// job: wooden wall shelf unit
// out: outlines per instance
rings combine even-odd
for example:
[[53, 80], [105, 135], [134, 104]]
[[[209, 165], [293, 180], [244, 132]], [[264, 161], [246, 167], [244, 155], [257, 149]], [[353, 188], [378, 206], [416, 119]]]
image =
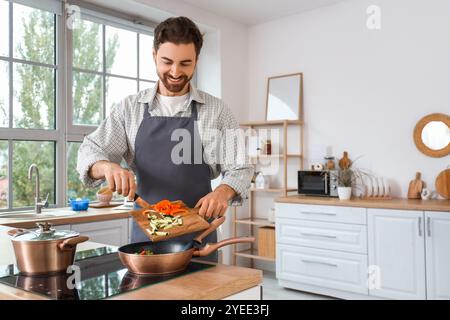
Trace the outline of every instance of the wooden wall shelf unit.
[[[255, 166], [258, 172], [258, 159], [265, 159], [269, 158], [273, 161], [280, 161], [280, 168], [283, 173], [282, 186], [278, 188], [267, 188], [263, 189], [251, 188], [249, 194], [248, 218], [242, 219], [237, 219], [237, 207], [233, 207], [233, 228], [232, 232], [234, 237], [238, 237], [237, 226], [240, 224], [248, 225], [250, 236], [254, 236], [256, 230], [261, 227], [268, 227], [275, 228], [275, 223], [271, 222], [267, 219], [258, 218], [254, 211], [256, 193], [268, 193], [268, 196], [275, 199], [281, 196], [287, 196], [289, 192], [296, 191], [298, 188], [287, 187], [288, 163], [288, 159], [299, 159], [299, 170], [303, 169], [303, 121], [299, 120], [277, 120], [275, 121], [255, 121], [240, 123], [241, 127], [246, 127], [252, 129], [257, 129], [263, 127], [271, 127], [276, 126], [281, 127], [282, 133], [282, 150], [284, 151], [279, 154], [264, 155], [264, 154], [249, 158]], [[232, 262], [235, 266], [237, 262], [237, 257], [242, 257], [251, 259], [251, 267], [254, 267], [254, 260], [259, 260], [275, 262], [275, 258], [262, 256], [258, 255], [258, 250], [255, 250], [253, 243], [250, 249], [237, 251], [237, 245], [233, 245], [232, 250]], [[293, 153], [288, 153], [288, 126], [299, 126], [299, 154]]]

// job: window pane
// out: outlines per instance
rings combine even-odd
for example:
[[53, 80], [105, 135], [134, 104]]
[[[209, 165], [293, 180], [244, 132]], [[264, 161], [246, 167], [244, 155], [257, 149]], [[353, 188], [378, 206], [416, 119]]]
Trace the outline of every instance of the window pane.
[[72, 198], [83, 198], [85, 197], [91, 200], [96, 200], [96, 193], [98, 189], [89, 188], [85, 187], [79, 179], [79, 175], [76, 169], [77, 163], [78, 150], [81, 144], [82, 143], [76, 142], [68, 142], [67, 145], [67, 196], [68, 197], [67, 201]]
[[158, 79], [152, 53], [153, 51], [153, 36], [146, 35], [140, 34], [139, 53], [139, 77], [142, 79], [152, 80], [157, 81]]
[[55, 129], [55, 69], [49, 68], [17, 63], [14, 66], [14, 72], [13, 76], [14, 80], [13, 86], [14, 94], [13, 107], [14, 127], [18, 128], [51, 129]]
[[137, 36], [136, 32], [115, 28], [107, 25], [105, 29], [106, 57], [106, 72], [114, 74], [135, 77], [137, 76]]
[[141, 91], [146, 89], [151, 88], [155, 86], [155, 82], [151, 82], [141, 81], [139, 83], [139, 90]]
[[131, 80], [127, 79], [112, 77], [106, 77], [106, 115], [108, 115], [111, 109], [114, 104], [119, 102], [127, 96], [132, 94], [136, 94], [137, 90], [137, 80]]
[[4, 209], [8, 207], [8, 142], [6, 141], [0, 141], [0, 209]]
[[80, 19], [73, 30], [73, 66], [84, 69], [97, 71], [101, 71], [102, 67], [102, 29], [100, 24]]
[[98, 125], [102, 119], [103, 109], [102, 77], [94, 74], [73, 71], [73, 124], [92, 125]]
[[8, 67], [8, 63], [0, 60], [0, 127], [9, 127], [9, 92]]
[[0, 55], [3, 56], [7, 56], [9, 55], [8, 50], [9, 52], [9, 5], [7, 1], [0, 0]]
[[54, 64], [55, 58], [55, 15], [49, 12], [17, 4], [13, 4], [13, 39], [14, 57], [25, 60], [45, 63], [50, 64]]
[[13, 173], [13, 207], [23, 207], [34, 206], [35, 182], [35, 177], [34, 172], [32, 180], [28, 180], [28, 170], [31, 164], [35, 164], [38, 166], [40, 179], [40, 191], [41, 199], [45, 199], [46, 195], [49, 194], [49, 204], [55, 204], [55, 143], [46, 141], [13, 141], [13, 161], [12, 165]]

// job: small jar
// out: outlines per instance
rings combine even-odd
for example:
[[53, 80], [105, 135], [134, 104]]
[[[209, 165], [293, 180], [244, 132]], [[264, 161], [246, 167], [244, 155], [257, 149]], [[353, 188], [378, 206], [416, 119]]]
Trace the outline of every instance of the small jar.
[[264, 150], [266, 155], [271, 155], [272, 153], [272, 149], [271, 140], [269, 139], [268, 141], [267, 139], [264, 145]]

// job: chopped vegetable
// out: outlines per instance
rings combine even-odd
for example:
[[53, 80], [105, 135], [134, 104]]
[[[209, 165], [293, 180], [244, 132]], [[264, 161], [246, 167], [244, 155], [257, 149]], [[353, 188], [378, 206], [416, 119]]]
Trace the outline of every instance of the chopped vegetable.
[[168, 235], [168, 232], [166, 231], [174, 227], [183, 225], [183, 222], [181, 216], [173, 216], [162, 214], [153, 210], [147, 210], [143, 212], [147, 214], [147, 216], [149, 223], [148, 229], [151, 235], [166, 236]]
[[147, 256], [155, 254], [151, 251], [151, 250], [142, 248], [139, 252], [136, 252], [136, 255]]
[[156, 211], [165, 215], [169, 215], [172, 216], [177, 213], [186, 213], [189, 211], [185, 208], [182, 208], [182, 203], [176, 202], [172, 202], [168, 200], [163, 200], [159, 202], [152, 206], [152, 209]]

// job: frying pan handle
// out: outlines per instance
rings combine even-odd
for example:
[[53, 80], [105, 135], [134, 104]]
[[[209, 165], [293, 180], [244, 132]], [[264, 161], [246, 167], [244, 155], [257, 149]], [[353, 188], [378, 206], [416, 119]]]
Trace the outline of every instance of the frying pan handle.
[[142, 198], [136, 193], [134, 197], [134, 202], [140, 206], [142, 208], [146, 208], [152, 206], [149, 203]]
[[89, 238], [85, 236], [79, 236], [71, 238], [65, 240], [58, 245], [59, 249], [63, 251], [68, 250], [70, 250], [79, 243], [85, 242], [85, 241], [89, 240]]
[[195, 238], [194, 237], [194, 241], [200, 244], [201, 244], [203, 239], [208, 235], [218, 228], [219, 226], [223, 224], [225, 220], [225, 216], [220, 217], [216, 218], [210, 223], [210, 224], [208, 228], [203, 231], [202, 233]]
[[221, 241], [217, 243], [209, 243], [207, 244], [202, 248], [198, 250], [194, 250], [193, 255], [193, 256], [200, 257], [206, 256], [210, 254], [216, 250], [224, 246], [232, 244], [241, 243], [251, 243], [255, 241], [255, 237], [234, 237], [236, 238], [231, 238]]

